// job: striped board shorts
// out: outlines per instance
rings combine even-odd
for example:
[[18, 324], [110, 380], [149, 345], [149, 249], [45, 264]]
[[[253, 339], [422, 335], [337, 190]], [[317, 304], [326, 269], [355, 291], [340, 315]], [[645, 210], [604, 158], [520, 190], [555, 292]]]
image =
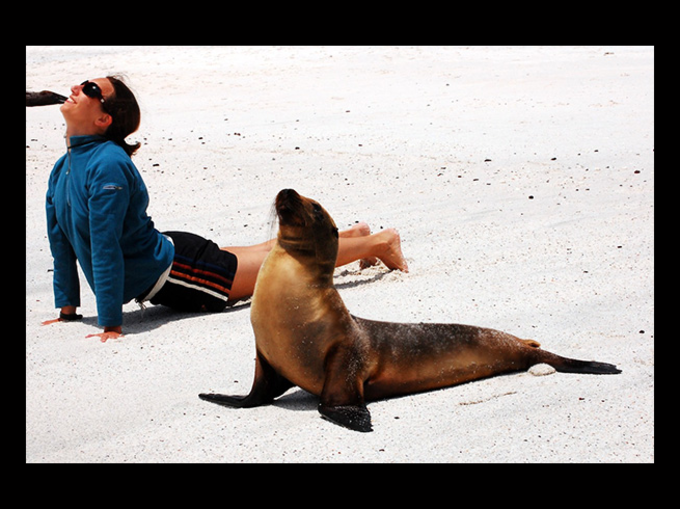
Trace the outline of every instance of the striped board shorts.
[[170, 231], [162, 233], [172, 240], [175, 247], [175, 256], [165, 283], [149, 301], [153, 304], [160, 304], [181, 311], [203, 311], [218, 312], [224, 310], [228, 303], [231, 287], [237, 270], [237, 257], [232, 253], [222, 250], [213, 242], [191, 233]]

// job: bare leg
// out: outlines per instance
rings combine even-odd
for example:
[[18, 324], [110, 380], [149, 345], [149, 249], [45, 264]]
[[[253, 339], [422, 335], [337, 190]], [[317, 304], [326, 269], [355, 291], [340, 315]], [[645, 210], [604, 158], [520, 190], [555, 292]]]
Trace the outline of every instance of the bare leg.
[[[351, 228], [339, 233], [339, 248], [336, 266], [341, 266], [359, 260], [363, 262], [376, 258], [382, 261], [389, 268], [408, 272], [408, 267], [402, 253], [399, 234], [393, 229], [384, 230], [378, 233], [370, 235], [366, 234], [368, 226], [363, 223], [359, 223]], [[260, 244], [244, 247], [232, 247], [222, 248], [236, 255], [238, 259], [238, 267], [231, 289], [230, 302], [247, 298], [252, 295], [259, 270], [265, 258], [277, 240], [273, 239]]]
[[236, 256], [238, 261], [237, 270], [232, 285], [229, 300], [230, 304], [236, 301], [248, 298], [253, 294], [256, 279], [260, 268], [265, 258], [274, 245], [277, 240], [274, 239], [267, 242], [253, 246], [243, 247], [229, 247], [221, 249], [231, 252]]
[[342, 238], [358, 237], [369, 236], [371, 232], [369, 225], [364, 222], [360, 222], [355, 224], [348, 229], [347, 230], [339, 231], [339, 237]]

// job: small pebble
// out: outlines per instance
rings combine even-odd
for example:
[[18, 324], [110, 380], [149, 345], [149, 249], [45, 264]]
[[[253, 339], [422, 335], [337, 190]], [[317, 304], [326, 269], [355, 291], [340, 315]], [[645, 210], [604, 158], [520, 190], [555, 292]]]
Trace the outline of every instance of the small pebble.
[[531, 375], [538, 376], [543, 376], [552, 374], [556, 372], [555, 368], [549, 365], [544, 363], [540, 363], [533, 366], [528, 370]]

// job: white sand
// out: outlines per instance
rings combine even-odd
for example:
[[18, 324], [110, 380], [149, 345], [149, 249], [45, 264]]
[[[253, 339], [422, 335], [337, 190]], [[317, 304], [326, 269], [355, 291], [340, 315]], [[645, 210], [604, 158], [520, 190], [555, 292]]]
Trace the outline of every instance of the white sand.
[[213, 315], [177, 314], [156, 306], [141, 312], [133, 302], [124, 306], [125, 337], [104, 344], [84, 336], [98, 332], [94, 295], [81, 277], [84, 322], [41, 327], [40, 322], [55, 317], [50, 272], [52, 265], [44, 218], [44, 195], [52, 164], [65, 152], [63, 119], [56, 106], [26, 109], [26, 462], [654, 462], [654, 445], [653, 191], [654, 179], [654, 48], [604, 47], [565, 48], [351, 47], [162, 47], [30, 48], [26, 54], [27, 89], [68, 92], [70, 85], [113, 72], [125, 72], [143, 105], [142, 129], [131, 137], [145, 142], [135, 159], [151, 195], [150, 213], [160, 230], [182, 229], [204, 235], [225, 246], [261, 242], [270, 236], [270, 207], [279, 188], [291, 187], [322, 202], [342, 228], [362, 219], [377, 229], [390, 226], [400, 230], [411, 273], [393, 273], [382, 267], [359, 271], [357, 263], [337, 271], [337, 285], [350, 310], [361, 317], [399, 321], [450, 321], [491, 327], [540, 341], [545, 348], [564, 355], [615, 363], [624, 371], [617, 376], [521, 373], [370, 404], [375, 432], [360, 435], [320, 419], [315, 397], [294, 388], [272, 406], [243, 410], [227, 409], [198, 400], [198, 392], [248, 393], [253, 377], [254, 343], [247, 304]]

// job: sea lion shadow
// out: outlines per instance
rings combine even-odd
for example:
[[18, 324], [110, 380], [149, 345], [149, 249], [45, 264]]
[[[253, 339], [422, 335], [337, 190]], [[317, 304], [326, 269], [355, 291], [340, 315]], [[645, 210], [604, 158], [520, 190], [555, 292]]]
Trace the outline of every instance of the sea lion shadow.
[[[319, 406], [320, 401], [319, 397], [297, 386], [294, 386], [281, 396], [272, 401], [271, 405], [278, 408], [291, 411], [317, 411]], [[385, 400], [397, 400], [406, 398], [412, 396], [411, 394], [399, 394], [373, 400], [374, 403]], [[424, 393], [442, 391], [452, 387], [446, 387], [442, 388], [420, 391]]]
[[273, 406], [287, 410], [294, 411], [315, 411], [318, 409], [319, 401], [319, 397], [304, 390], [298, 387], [294, 387], [284, 394], [272, 402]]
[[[188, 319], [198, 319], [207, 314], [215, 314], [208, 312], [192, 312], [180, 311], [161, 305], [155, 305], [146, 303], [145, 308], [135, 309], [131, 311], [124, 310], [124, 335], [131, 335], [149, 332], [171, 322]], [[335, 283], [336, 288], [343, 289], [353, 288], [378, 281], [392, 271], [377, 273], [363, 279]], [[234, 303], [218, 313], [230, 314], [250, 309], [252, 299], [248, 298]], [[98, 328], [98, 320], [97, 315], [83, 317], [83, 323]], [[335, 275], [336, 279], [355, 275], [353, 271], [345, 270]]]

